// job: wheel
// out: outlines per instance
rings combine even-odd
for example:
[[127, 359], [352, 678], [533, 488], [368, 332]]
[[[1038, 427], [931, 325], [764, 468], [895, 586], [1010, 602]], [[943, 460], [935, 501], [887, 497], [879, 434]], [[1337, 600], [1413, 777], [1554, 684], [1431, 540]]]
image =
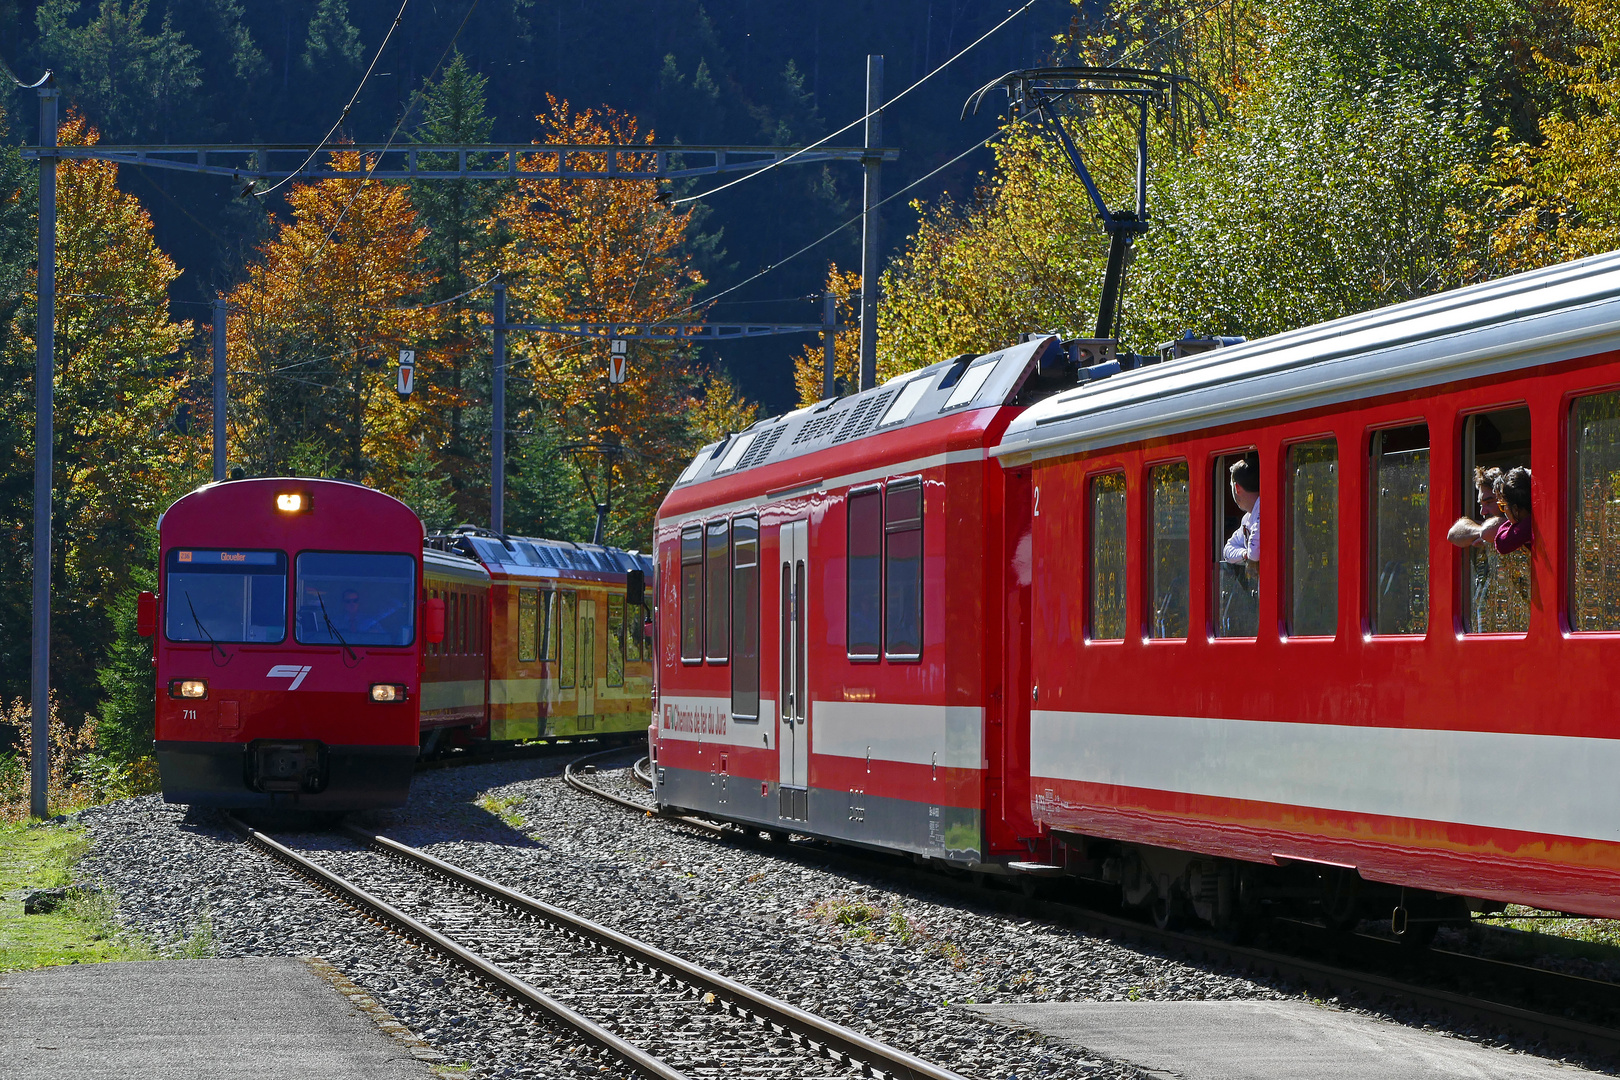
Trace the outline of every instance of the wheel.
[[1156, 895], [1150, 904], [1150, 911], [1155, 925], [1159, 930], [1173, 931], [1181, 929], [1185, 922], [1183, 907], [1179, 897], [1173, 893], [1168, 896]]
[[1333, 871], [1324, 874], [1321, 879], [1321, 893], [1320, 906], [1325, 925], [1335, 933], [1347, 933], [1354, 929], [1360, 919], [1360, 876], [1352, 871]]
[[780, 830], [767, 830], [766, 835], [770, 842], [778, 844], [783, 844], [787, 843], [789, 835], [786, 831]]

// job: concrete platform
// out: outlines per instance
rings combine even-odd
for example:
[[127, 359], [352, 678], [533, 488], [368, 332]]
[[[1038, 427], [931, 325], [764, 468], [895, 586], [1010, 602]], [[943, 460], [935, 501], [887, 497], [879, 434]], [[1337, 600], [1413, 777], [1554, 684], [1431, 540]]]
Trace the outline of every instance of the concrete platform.
[[1505, 1080], [1569, 1080], [1600, 1075], [1518, 1054], [1485, 1048], [1474, 1043], [1297, 1000], [1082, 1003], [1062, 1002], [971, 1006], [974, 1011], [1000, 1022], [1036, 1030], [1098, 1056], [1130, 1063], [1153, 1077], [1180, 1080]]
[[426, 1080], [435, 1074], [421, 1057], [434, 1056], [384, 1032], [364, 1007], [369, 999], [326, 965], [292, 958], [240, 958], [75, 965], [0, 975], [0, 1076], [10, 1080], [88, 1080], [142, 1078], [169, 1080], [289, 1080], [328, 1077], [350, 1080]]

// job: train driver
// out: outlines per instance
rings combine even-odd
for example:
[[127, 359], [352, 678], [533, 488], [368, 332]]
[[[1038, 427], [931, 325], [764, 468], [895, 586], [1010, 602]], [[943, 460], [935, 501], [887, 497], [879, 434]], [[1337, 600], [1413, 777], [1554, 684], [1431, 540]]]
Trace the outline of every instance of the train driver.
[[1230, 485], [1233, 498], [1243, 514], [1239, 527], [1232, 533], [1223, 550], [1223, 561], [1232, 564], [1258, 563], [1260, 558], [1259, 522], [1260, 480], [1258, 460], [1252, 457], [1246, 457], [1230, 466]]

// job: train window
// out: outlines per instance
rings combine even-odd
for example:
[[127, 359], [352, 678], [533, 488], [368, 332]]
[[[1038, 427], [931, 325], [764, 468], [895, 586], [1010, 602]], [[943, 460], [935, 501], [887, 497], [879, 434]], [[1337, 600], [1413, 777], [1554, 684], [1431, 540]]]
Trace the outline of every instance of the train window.
[[[1214, 632], [1215, 637], [1252, 638], [1257, 635], [1259, 577], [1257, 564], [1246, 561], [1227, 561], [1227, 544], [1243, 530], [1245, 511], [1233, 486], [1232, 467], [1246, 461], [1253, 471], [1243, 470], [1259, 484], [1259, 463], [1257, 454], [1252, 450], [1217, 456], [1214, 460], [1212, 488], [1212, 537]], [[1235, 553], [1233, 559], [1241, 558], [1241, 553]], [[1258, 515], [1258, 501], [1253, 512]]]
[[297, 555], [297, 594], [299, 601], [296, 637], [301, 644], [394, 647], [409, 645], [414, 639], [414, 619], [417, 606], [416, 559], [406, 554], [304, 552]]
[[704, 599], [705, 621], [705, 635], [704, 656], [709, 663], [725, 663], [729, 655], [730, 521], [723, 518], [708, 524], [705, 537], [705, 595]]
[[1371, 442], [1372, 465], [1371, 598], [1373, 632], [1377, 634], [1424, 634], [1427, 629], [1429, 582], [1429, 435], [1426, 423], [1375, 432]]
[[1186, 638], [1189, 625], [1189, 564], [1190, 554], [1189, 473], [1186, 461], [1154, 466], [1150, 471], [1151, 517], [1151, 608], [1148, 634], [1154, 638]]
[[1122, 639], [1125, 631], [1126, 563], [1126, 482], [1123, 473], [1109, 473], [1093, 477], [1090, 482], [1091, 509], [1090, 518], [1091, 593], [1090, 600], [1090, 637], [1101, 640]]
[[538, 590], [530, 588], [520, 588], [519, 592], [517, 637], [519, 662], [535, 662], [538, 658], [538, 619], [539, 613]]
[[1292, 445], [1288, 451], [1290, 548], [1289, 579], [1290, 607], [1289, 634], [1299, 636], [1331, 636], [1336, 633], [1337, 619], [1339, 523], [1338, 504], [1337, 443], [1330, 439]]
[[280, 642], [286, 637], [287, 555], [278, 551], [225, 551], [214, 549], [170, 549], [167, 559], [165, 593], [165, 633], [170, 641]]
[[758, 518], [737, 517], [732, 524], [732, 586], [731, 590], [733, 642], [732, 690], [731, 712], [734, 719], [758, 719], [760, 703], [760, 621], [761, 617], [759, 567]]
[[471, 598], [469, 594], [462, 593], [458, 604], [459, 616], [459, 638], [460, 652], [465, 655], [470, 655], [473, 651], [473, 643], [470, 635], [472, 628], [469, 609]]
[[557, 592], [559, 611], [559, 639], [558, 686], [563, 689], [572, 688], [575, 680], [576, 612], [577, 604], [576, 593], [570, 589]]
[[681, 658], [683, 662], [698, 663], [702, 660], [703, 614], [703, 530], [701, 524], [682, 528], [680, 549], [681, 571], [680, 611], [681, 623]]
[[1573, 402], [1570, 419], [1569, 522], [1570, 563], [1570, 623], [1575, 632], [1620, 631], [1620, 392], [1585, 396]]
[[607, 685], [611, 687], [622, 687], [624, 683], [624, 668], [626, 648], [625, 625], [626, 606], [624, 597], [619, 595], [609, 595], [607, 602], [608, 636], [606, 679]]
[[[1467, 548], [1464, 626], [1469, 633], [1525, 633], [1530, 626], [1530, 548], [1524, 547], [1504, 555], [1481, 536]], [[1501, 516], [1494, 502], [1486, 502], [1477, 495], [1482, 482], [1488, 493], [1497, 474], [1519, 466], [1529, 467], [1531, 422], [1529, 409], [1521, 407], [1468, 416], [1463, 428], [1462, 513], [1469, 523], [1488, 524], [1491, 518]], [[1475, 539], [1459, 521], [1450, 535], [1459, 538]]]
[[883, 537], [882, 490], [876, 487], [851, 492], [848, 500], [847, 581], [847, 655], [851, 660], [876, 661], [880, 656], [882, 605], [881, 561]]
[[886, 658], [898, 660], [920, 659], [922, 651], [923, 557], [923, 491], [920, 478], [889, 483], [885, 498], [884, 641]]
[[556, 593], [550, 590], [540, 592], [538, 617], [539, 629], [538, 653], [540, 660], [549, 662], [557, 660], [556, 605]]

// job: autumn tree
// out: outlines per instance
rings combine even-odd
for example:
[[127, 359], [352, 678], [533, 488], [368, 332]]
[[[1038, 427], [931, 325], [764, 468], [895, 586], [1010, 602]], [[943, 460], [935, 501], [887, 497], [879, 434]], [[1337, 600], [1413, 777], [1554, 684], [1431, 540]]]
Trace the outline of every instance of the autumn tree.
[[[861, 276], [858, 271], [841, 271], [835, 263], [830, 263], [824, 290], [837, 296], [836, 318], [839, 325], [846, 328], [835, 333], [835, 380], [841, 382], [845, 392], [853, 392], [859, 384], [859, 328]], [[823, 397], [825, 357], [823, 342], [818, 340], [803, 347], [794, 358], [794, 383], [800, 407], [818, 402]]]
[[[196, 433], [185, 434], [182, 392], [192, 362], [186, 348], [194, 328], [168, 314], [168, 289], [180, 272], [154, 242], [151, 219], [134, 197], [118, 189], [118, 166], [101, 161], [62, 161], [58, 167], [54, 418], [55, 422], [53, 533], [53, 671], [66, 716], [75, 720], [93, 709], [97, 694], [94, 670], [113, 632], [107, 614], [137, 581], [131, 577], [144, 560], [149, 526], [168, 500], [202, 478], [208, 446]], [[12, 276], [26, 300], [7, 306], [8, 325], [0, 340], [0, 356], [10, 377], [4, 380], [8, 462], [0, 511], [12, 542], [6, 547], [18, 561], [4, 580], [27, 583], [21, 556], [29, 550], [28, 523], [31, 513], [33, 358], [36, 312], [31, 264], [26, 274]], [[32, 190], [10, 171], [0, 202], [0, 262], [15, 264], [22, 232], [30, 248], [37, 225], [31, 205], [2, 197]], [[5, 651], [26, 657], [27, 611], [22, 598], [6, 596]], [[58, 131], [62, 145], [94, 144], [99, 135], [74, 111]], [[25, 664], [7, 666], [25, 681]], [[21, 693], [20, 682], [5, 688]]]
[[[334, 474], [389, 490], [405, 479], [407, 463], [422, 449], [422, 432], [442, 404], [430, 386], [403, 402], [393, 393], [398, 349], [419, 348], [438, 331], [441, 309], [422, 306], [434, 276], [422, 266], [421, 247], [426, 237], [403, 186], [356, 178], [294, 185], [287, 196], [293, 215], [280, 223], [243, 283], [229, 296], [228, 332], [233, 384], [232, 441], [253, 472], [303, 471]], [[335, 170], [364, 173], [370, 163], [354, 151], [332, 153]], [[435, 357], [426, 349], [417, 356], [418, 366], [430, 367]]]
[[[690, 296], [702, 282], [684, 245], [689, 218], [662, 202], [654, 181], [570, 180], [522, 180], [498, 212], [514, 239], [503, 260], [511, 279], [511, 311], [524, 321], [674, 323], [692, 320]], [[561, 453], [573, 456], [600, 498], [611, 483], [615, 510], [609, 536], [630, 547], [645, 546], [656, 506], [693, 449], [692, 411], [703, 398], [704, 375], [678, 340], [630, 343], [629, 378], [623, 385], [608, 385], [608, 342], [537, 334], [514, 339], [511, 347], [516, 395], [512, 429], [551, 432]], [[633, 117], [610, 109], [577, 111], [553, 98], [536, 142], [584, 146], [651, 142]], [[606, 154], [571, 153], [572, 168], [606, 170]], [[556, 154], [535, 154], [529, 161], [536, 168], [557, 168]], [[621, 156], [621, 169], [633, 163]]]

